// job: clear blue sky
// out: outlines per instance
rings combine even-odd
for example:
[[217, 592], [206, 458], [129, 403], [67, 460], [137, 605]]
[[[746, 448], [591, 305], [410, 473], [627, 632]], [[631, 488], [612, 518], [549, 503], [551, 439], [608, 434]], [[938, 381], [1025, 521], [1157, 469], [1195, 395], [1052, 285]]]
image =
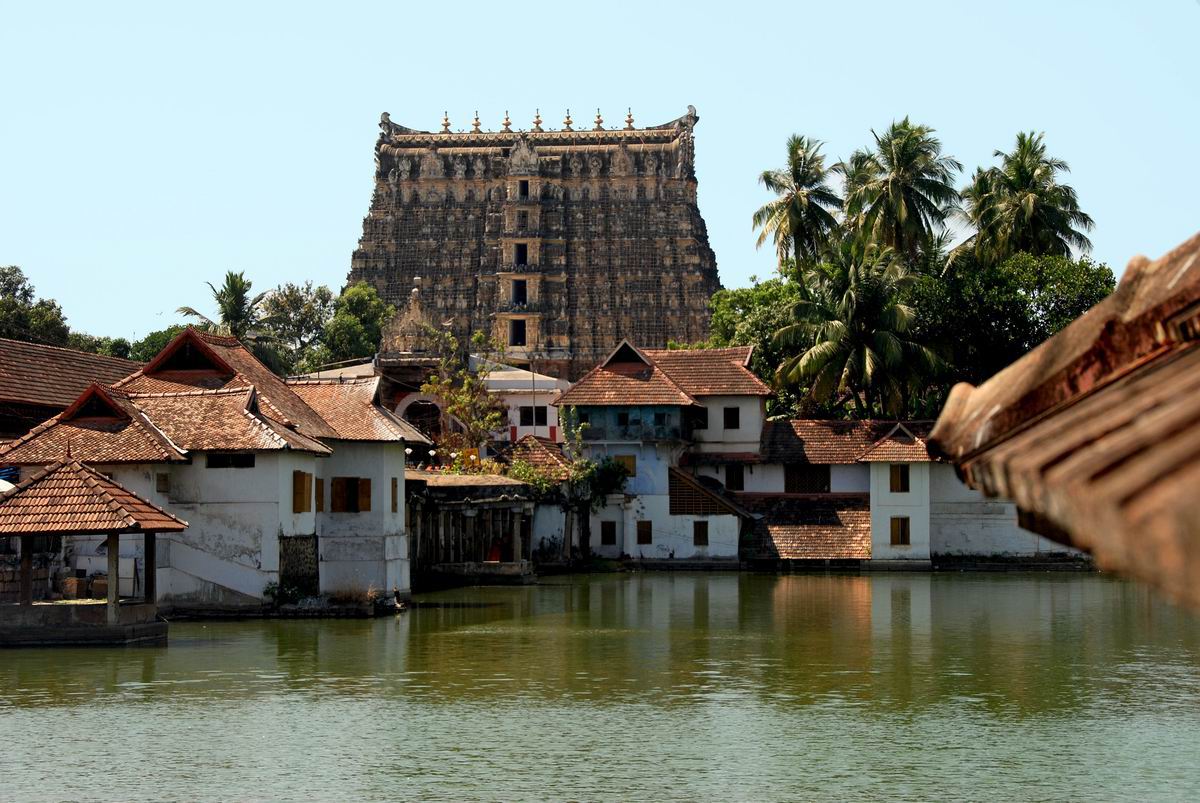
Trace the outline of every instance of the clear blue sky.
[[578, 124], [589, 124], [599, 106], [608, 125], [619, 125], [629, 105], [639, 125], [666, 122], [696, 105], [700, 201], [725, 287], [739, 286], [774, 269], [770, 252], [756, 252], [749, 216], [766, 198], [755, 176], [782, 161], [784, 140], [793, 131], [823, 139], [832, 161], [869, 142], [871, 131], [907, 114], [936, 128], [946, 148], [972, 171], [1023, 129], [1044, 130], [1052, 153], [1069, 161], [1083, 206], [1096, 220], [1094, 255], [1119, 271], [1133, 254], [1158, 255], [1200, 229], [1200, 56], [1200, 5], [1197, 1], [972, 3], [568, 3], [204, 4], [41, 3], [5, 1], [0, 8], [0, 263], [22, 265], [41, 295], [58, 299], [73, 327], [95, 334], [135, 337], [174, 321], [179, 304], [211, 308], [204, 280], [218, 281], [227, 269], [244, 270], [258, 289], [307, 278], [340, 287], [369, 205], [378, 114], [412, 127], [436, 130], [446, 109], [455, 128], [466, 127], [477, 108], [486, 128], [498, 128], [505, 109], [524, 128], [537, 109], [556, 128], [568, 106]]

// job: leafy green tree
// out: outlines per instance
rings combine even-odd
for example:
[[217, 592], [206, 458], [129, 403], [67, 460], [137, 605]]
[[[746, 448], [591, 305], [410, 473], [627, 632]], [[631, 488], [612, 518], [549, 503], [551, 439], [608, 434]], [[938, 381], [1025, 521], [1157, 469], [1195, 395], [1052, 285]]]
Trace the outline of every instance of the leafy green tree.
[[459, 457], [451, 459], [450, 455], [461, 455], [465, 449], [479, 449], [503, 424], [505, 407], [500, 397], [489, 392], [486, 383], [487, 376], [498, 363], [491, 357], [500, 353], [501, 347], [482, 333], [476, 332], [471, 339], [472, 352], [483, 357], [473, 369], [468, 356], [463, 352], [457, 339], [451, 333], [427, 327], [429, 341], [435, 343], [439, 358], [438, 368], [420, 387], [421, 392], [440, 399], [442, 415], [441, 430], [435, 441], [442, 460], [452, 459], [458, 467], [469, 469], [473, 468]]
[[379, 348], [383, 329], [395, 312], [395, 308], [381, 299], [374, 287], [364, 282], [360, 282], [346, 288], [335, 302], [333, 315], [324, 326], [322, 337], [322, 348], [315, 357], [324, 363], [339, 362], [373, 355]]
[[759, 208], [753, 215], [753, 228], [761, 229], [757, 242], [759, 248], [769, 239], [773, 240], [780, 262], [790, 256], [800, 265], [808, 264], [819, 258], [831, 235], [838, 227], [836, 214], [843, 201], [827, 184], [828, 174], [821, 151], [822, 142], [793, 134], [787, 141], [787, 162], [784, 168], [764, 171], [759, 178], [760, 183], [778, 197]]
[[266, 296], [261, 306], [262, 315], [261, 324], [276, 345], [288, 370], [310, 357], [324, 334], [325, 328], [334, 314], [335, 300], [331, 290], [324, 285], [315, 286], [311, 280], [301, 285], [290, 283], [282, 284]]
[[752, 278], [752, 287], [719, 290], [710, 300], [711, 319], [709, 340], [703, 345], [714, 348], [747, 345], [754, 347], [750, 367], [761, 378], [771, 382], [776, 367], [783, 361], [784, 352], [773, 335], [790, 322], [792, 310], [801, 297], [801, 285], [786, 275], [760, 282]]
[[212, 293], [218, 312], [216, 321], [190, 306], [179, 307], [177, 313], [198, 320], [202, 328], [218, 333], [230, 335], [242, 341], [255, 333], [261, 321], [262, 306], [267, 293], [251, 294], [252, 282], [244, 277], [244, 273], [228, 271], [221, 287], [217, 288], [213, 284], [206, 282]]
[[176, 324], [161, 330], [152, 331], [142, 338], [133, 342], [130, 347], [129, 358], [142, 362], [149, 362], [175, 337], [187, 327], [181, 324]]
[[942, 363], [933, 351], [910, 338], [917, 311], [902, 298], [917, 277], [905, 269], [891, 249], [846, 238], [830, 256], [830, 261], [807, 273], [808, 294], [793, 305], [793, 321], [775, 334], [779, 346], [789, 354], [776, 373], [780, 385], [807, 385], [812, 400], [842, 406], [851, 403], [854, 416], [865, 418], [878, 413], [900, 416], [905, 412], [911, 394], [922, 378], [937, 371]]
[[0, 337], [31, 342], [62, 346], [68, 343], [69, 329], [61, 308], [53, 299], [35, 299], [35, 289], [18, 266], [0, 266]]
[[1115, 278], [1108, 266], [1085, 257], [1075, 260], [1061, 256], [1035, 256], [1021, 252], [998, 265], [977, 262], [970, 256], [944, 277], [923, 277], [910, 294], [908, 302], [923, 312], [914, 330], [916, 338], [936, 349], [951, 364], [946, 379], [979, 384], [1056, 333], [1115, 290]]
[[71, 332], [68, 337], [68, 347], [81, 351], [103, 355], [128, 359], [131, 351], [131, 345], [126, 338], [99, 337], [80, 332]]
[[858, 152], [836, 168], [846, 179], [845, 216], [871, 242], [890, 247], [911, 264], [917, 257], [923, 244], [944, 229], [949, 214], [957, 208], [959, 197], [954, 185], [954, 176], [963, 169], [958, 161], [941, 153], [941, 144], [930, 127], [912, 123], [906, 116], [902, 121], [893, 123], [882, 135], [873, 131], [875, 150]]
[[966, 244], [978, 260], [996, 264], [1021, 251], [1035, 255], [1070, 256], [1073, 250], [1087, 253], [1092, 247], [1085, 233], [1093, 228], [1093, 219], [1081, 210], [1075, 190], [1068, 185], [1059, 183], [1060, 176], [1070, 171], [1065, 161], [1047, 155], [1043, 133], [1022, 132], [1017, 135], [1016, 145], [1012, 152], [994, 151], [1001, 160], [999, 167], [977, 170], [970, 185], [963, 191], [964, 215], [977, 232]]

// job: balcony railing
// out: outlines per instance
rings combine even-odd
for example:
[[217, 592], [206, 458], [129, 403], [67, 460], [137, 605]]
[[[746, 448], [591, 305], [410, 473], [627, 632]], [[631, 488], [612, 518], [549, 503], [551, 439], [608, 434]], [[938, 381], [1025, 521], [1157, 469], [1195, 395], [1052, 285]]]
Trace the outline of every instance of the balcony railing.
[[678, 425], [663, 425], [659, 426], [649, 425], [632, 424], [624, 426], [616, 426], [590, 425], [583, 429], [583, 439], [589, 441], [661, 441], [682, 440], [684, 434], [682, 428]]

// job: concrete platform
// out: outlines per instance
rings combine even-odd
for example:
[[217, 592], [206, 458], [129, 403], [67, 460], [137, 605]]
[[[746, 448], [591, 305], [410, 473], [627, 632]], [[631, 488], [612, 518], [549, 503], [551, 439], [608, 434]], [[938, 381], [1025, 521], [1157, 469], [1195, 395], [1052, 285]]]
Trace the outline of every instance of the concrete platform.
[[141, 645], [166, 644], [169, 625], [158, 619], [156, 606], [140, 601], [120, 604], [118, 623], [110, 625], [106, 622], [107, 608], [104, 600], [71, 600], [52, 602], [39, 602], [24, 606], [13, 604], [0, 605], [0, 647], [115, 645]]

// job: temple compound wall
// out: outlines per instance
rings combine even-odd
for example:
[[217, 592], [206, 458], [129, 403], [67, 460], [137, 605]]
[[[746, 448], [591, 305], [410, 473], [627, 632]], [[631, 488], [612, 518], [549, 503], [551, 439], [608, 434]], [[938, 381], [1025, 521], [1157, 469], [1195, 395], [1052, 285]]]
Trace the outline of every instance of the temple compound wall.
[[[720, 287], [715, 259], [697, 203], [693, 131], [699, 117], [691, 106], [687, 114], [665, 125], [638, 129], [629, 115], [624, 129], [605, 128], [598, 113], [592, 130], [574, 130], [569, 113], [561, 130], [544, 129], [539, 115], [530, 130], [513, 130], [507, 115], [501, 132], [482, 131], [477, 116], [470, 132], [451, 132], [448, 119], [439, 134], [397, 126], [385, 112], [377, 145], [374, 193], [358, 247], [353, 254], [349, 282], [370, 282], [388, 302], [404, 308], [415, 286], [430, 317], [465, 342], [473, 331], [489, 332], [504, 346], [506, 359], [544, 373], [575, 379], [602, 358], [624, 337], [644, 347], [665, 347], [668, 339], [693, 343], [708, 336], [708, 299]], [[405, 350], [384, 336], [381, 352]]]

